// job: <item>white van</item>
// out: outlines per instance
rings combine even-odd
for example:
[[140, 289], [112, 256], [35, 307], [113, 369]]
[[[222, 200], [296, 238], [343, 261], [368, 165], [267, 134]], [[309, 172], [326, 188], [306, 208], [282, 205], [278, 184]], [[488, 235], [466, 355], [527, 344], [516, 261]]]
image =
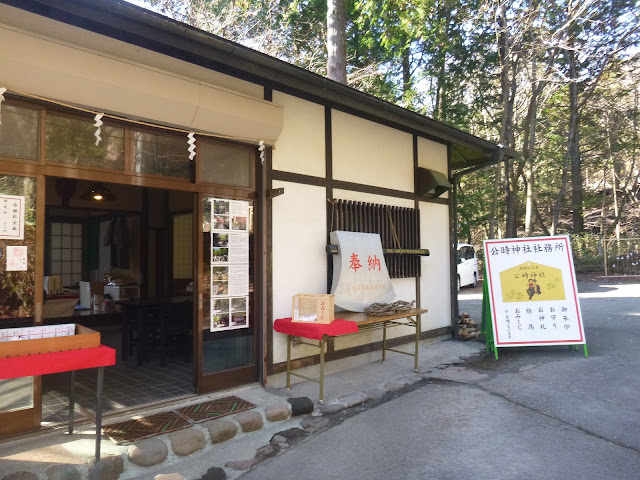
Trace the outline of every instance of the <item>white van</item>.
[[464, 286], [476, 286], [478, 282], [478, 278], [479, 274], [478, 269], [478, 263], [475, 251], [472, 245], [463, 243], [457, 245], [457, 280], [458, 290]]

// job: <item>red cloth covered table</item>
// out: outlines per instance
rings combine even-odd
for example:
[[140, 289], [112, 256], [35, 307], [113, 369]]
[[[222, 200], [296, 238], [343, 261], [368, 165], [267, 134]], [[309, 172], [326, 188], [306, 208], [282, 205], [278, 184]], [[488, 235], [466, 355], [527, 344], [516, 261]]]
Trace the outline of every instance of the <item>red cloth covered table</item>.
[[0, 358], [0, 379], [6, 379], [41, 375], [114, 365], [116, 361], [116, 350], [102, 345], [98, 347], [66, 351], [5, 358]]
[[64, 372], [71, 372], [71, 380], [69, 416], [69, 434], [73, 433], [74, 423], [74, 409], [75, 405], [74, 394], [75, 371], [90, 368], [98, 368], [96, 418], [96, 433], [95, 456], [96, 460], [100, 460], [100, 443], [102, 420], [102, 399], [104, 367], [115, 365], [116, 361], [116, 351], [112, 348], [101, 345], [97, 347], [65, 351], [21, 356], [4, 358], [0, 358], [0, 379], [6, 379], [41, 375]]
[[274, 321], [274, 329], [275, 331], [289, 335], [318, 340], [322, 340], [324, 335], [330, 336], [338, 336], [358, 332], [358, 327], [356, 322], [339, 319], [335, 319], [332, 323], [326, 324], [317, 324], [310, 322], [292, 322], [292, 318], [281, 318]]
[[[323, 404], [324, 378], [324, 357], [325, 345], [329, 337], [351, 334], [359, 331], [358, 325], [353, 321], [337, 319], [328, 324], [319, 324], [307, 322], [292, 322], [292, 318], [284, 318], [275, 320], [274, 325], [274, 331], [287, 335], [287, 387], [289, 390], [291, 382], [289, 378], [293, 375], [319, 384], [319, 401]], [[291, 372], [291, 347], [293, 337], [298, 337], [310, 339], [319, 341], [317, 344], [309, 343], [301, 340], [300, 343], [320, 348], [320, 378], [316, 379], [297, 373]]]

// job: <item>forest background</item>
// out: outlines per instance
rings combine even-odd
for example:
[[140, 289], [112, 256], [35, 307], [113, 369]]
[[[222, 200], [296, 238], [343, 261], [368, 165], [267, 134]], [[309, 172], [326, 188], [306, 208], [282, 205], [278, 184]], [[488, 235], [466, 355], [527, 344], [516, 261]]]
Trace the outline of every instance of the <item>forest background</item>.
[[577, 272], [602, 272], [605, 253], [603, 240], [608, 239], [609, 271], [627, 265], [617, 273], [640, 273], [640, 185], [638, 114], [640, 95], [640, 10], [638, 0], [524, 0], [520, 1], [472, 0], [136, 0], [138, 4], [207, 31], [281, 59], [515, 150], [519, 157], [502, 159], [493, 167], [462, 176], [458, 181], [458, 241], [480, 245], [485, 238], [571, 234]]

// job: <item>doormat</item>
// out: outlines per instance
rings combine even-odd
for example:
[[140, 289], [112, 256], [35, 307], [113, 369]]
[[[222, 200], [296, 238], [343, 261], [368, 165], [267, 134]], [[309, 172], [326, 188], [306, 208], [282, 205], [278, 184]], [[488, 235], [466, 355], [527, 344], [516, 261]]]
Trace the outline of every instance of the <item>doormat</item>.
[[190, 426], [191, 424], [188, 419], [174, 412], [164, 412], [149, 416], [124, 422], [108, 425], [103, 427], [103, 432], [113, 441], [117, 444], [121, 444], [131, 442], [182, 429]]
[[239, 412], [255, 408], [255, 405], [249, 402], [233, 396], [234, 397], [226, 397], [215, 400], [208, 401], [188, 406], [176, 411], [196, 423], [229, 415]]

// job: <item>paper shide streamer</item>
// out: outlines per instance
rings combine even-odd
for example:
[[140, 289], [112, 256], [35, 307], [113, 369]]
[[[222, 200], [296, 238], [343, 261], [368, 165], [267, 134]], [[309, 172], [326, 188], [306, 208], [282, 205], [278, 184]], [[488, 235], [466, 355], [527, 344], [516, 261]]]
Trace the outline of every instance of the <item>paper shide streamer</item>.
[[7, 89], [4, 87], [0, 87], [0, 125], [2, 125], [2, 121], [1, 110], [2, 103], [5, 99], [4, 95], [3, 95], [6, 91]]
[[188, 147], [189, 155], [189, 160], [193, 160], [195, 158], [196, 152], [196, 140], [194, 134], [194, 132], [189, 132], [188, 136], [188, 140], [189, 148]]
[[265, 159], [265, 148], [266, 148], [263, 140], [260, 140], [258, 150], [259, 148], [260, 154], [261, 164], [264, 165]]
[[93, 135], [97, 138], [96, 139], [95, 145], [98, 146], [102, 139], [101, 136], [101, 128], [103, 124], [102, 120], [101, 120], [104, 115], [104, 114], [99, 113], [95, 115], [94, 120], [95, 121], [94, 126], [96, 127], [96, 131]]

